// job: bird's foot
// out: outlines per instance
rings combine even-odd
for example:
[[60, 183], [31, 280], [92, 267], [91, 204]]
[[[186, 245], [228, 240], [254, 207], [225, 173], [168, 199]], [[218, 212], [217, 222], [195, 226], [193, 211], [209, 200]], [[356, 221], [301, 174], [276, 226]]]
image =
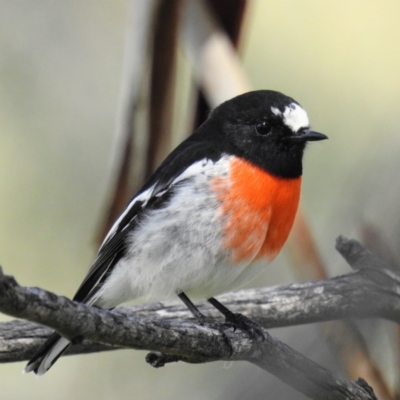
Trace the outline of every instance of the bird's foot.
[[205, 315], [201, 315], [196, 318], [199, 324], [203, 326], [209, 327], [217, 330], [222, 331], [226, 329], [226, 324], [223, 322], [216, 321], [214, 318], [203, 316]]
[[214, 318], [208, 317], [201, 315], [202, 316], [197, 316], [198, 323], [203, 326], [219, 331], [222, 336], [224, 341], [228, 348], [231, 356], [233, 352], [233, 349], [229, 339], [225, 332], [227, 329], [232, 328], [232, 324], [225, 321], [223, 322], [216, 321]]
[[231, 313], [228, 315], [226, 315], [226, 322], [232, 326], [234, 330], [239, 329], [247, 333], [250, 337], [252, 339], [258, 342], [261, 342], [265, 340], [264, 332], [262, 327], [247, 317], [239, 313]]

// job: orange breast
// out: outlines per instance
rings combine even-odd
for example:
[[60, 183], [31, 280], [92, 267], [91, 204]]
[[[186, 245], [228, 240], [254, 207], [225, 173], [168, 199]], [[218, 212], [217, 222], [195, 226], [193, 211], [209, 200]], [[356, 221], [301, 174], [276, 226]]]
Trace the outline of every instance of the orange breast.
[[263, 257], [271, 260], [279, 253], [287, 238], [293, 224], [299, 201], [301, 182], [301, 178], [289, 179], [278, 178], [269, 174], [260, 168], [242, 159], [234, 158], [230, 165], [230, 173], [228, 177], [213, 179], [212, 186], [222, 204], [220, 217], [223, 221], [223, 244], [226, 250], [232, 251], [234, 262], [249, 261]]

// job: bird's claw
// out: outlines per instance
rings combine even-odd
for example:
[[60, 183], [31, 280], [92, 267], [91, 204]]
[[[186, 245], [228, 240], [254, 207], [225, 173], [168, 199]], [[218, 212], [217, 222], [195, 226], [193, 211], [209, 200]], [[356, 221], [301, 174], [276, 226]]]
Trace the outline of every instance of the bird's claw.
[[247, 317], [239, 313], [233, 313], [226, 317], [226, 323], [231, 325], [234, 332], [239, 329], [247, 333], [250, 337], [252, 339], [258, 342], [261, 342], [265, 340], [265, 336], [264, 333], [263, 328]]

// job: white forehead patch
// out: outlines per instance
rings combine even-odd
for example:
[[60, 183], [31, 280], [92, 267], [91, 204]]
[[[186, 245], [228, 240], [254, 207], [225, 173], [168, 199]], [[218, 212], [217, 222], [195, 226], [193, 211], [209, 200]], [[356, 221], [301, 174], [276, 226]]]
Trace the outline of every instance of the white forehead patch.
[[302, 107], [295, 103], [291, 103], [289, 106], [285, 107], [283, 114], [279, 109], [275, 107], [271, 107], [271, 111], [276, 115], [282, 117], [284, 124], [288, 126], [293, 132], [297, 132], [300, 129], [309, 127], [309, 121], [308, 116], [306, 112]]

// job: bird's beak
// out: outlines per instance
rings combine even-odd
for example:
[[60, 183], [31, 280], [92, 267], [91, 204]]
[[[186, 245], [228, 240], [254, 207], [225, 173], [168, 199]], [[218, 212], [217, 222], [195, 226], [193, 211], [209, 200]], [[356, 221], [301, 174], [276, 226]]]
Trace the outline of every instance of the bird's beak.
[[309, 129], [303, 129], [298, 133], [292, 136], [290, 136], [290, 139], [301, 141], [316, 141], [328, 139], [329, 138], [325, 135], [321, 133], [316, 132]]

